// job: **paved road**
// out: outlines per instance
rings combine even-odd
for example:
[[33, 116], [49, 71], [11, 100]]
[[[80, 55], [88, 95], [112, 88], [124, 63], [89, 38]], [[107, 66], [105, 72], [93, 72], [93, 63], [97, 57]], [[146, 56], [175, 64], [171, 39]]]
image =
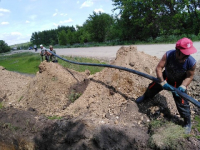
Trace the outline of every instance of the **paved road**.
[[[98, 47], [80, 48], [71, 48], [55, 49], [57, 54], [59, 55], [72, 56], [77, 56], [88, 57], [104, 59], [109, 60], [115, 59], [116, 55], [116, 53], [120, 48], [122, 46], [107, 46], [105, 47]], [[137, 46], [137, 50], [142, 51], [148, 54], [154, 56], [158, 56], [156, 57], [161, 58], [166, 51], [170, 50], [175, 48], [175, 44], [153, 44], [149, 45], [134, 45]], [[200, 42], [193, 42], [194, 46], [197, 48], [198, 52], [192, 55], [196, 60], [200, 61]], [[28, 50], [33, 52], [35, 51], [33, 50]], [[38, 49], [38, 52], [40, 52], [40, 49]]]

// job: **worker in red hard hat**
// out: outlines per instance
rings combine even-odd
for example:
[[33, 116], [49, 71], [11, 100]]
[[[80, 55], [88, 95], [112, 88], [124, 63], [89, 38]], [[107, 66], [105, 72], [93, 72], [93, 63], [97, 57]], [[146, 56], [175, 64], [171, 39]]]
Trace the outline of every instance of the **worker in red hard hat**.
[[193, 42], [189, 39], [187, 38], [183, 38], [179, 40], [178, 40], [176, 44], [175, 50], [170, 50], [165, 53], [162, 58], [158, 64], [156, 68], [156, 73], [158, 80], [159, 78], [160, 83], [153, 82], [149, 84], [149, 85], [145, 93], [140, 97], [136, 99], [136, 103], [140, 103], [153, 97], [162, 90], [164, 89], [172, 92], [178, 111], [180, 115], [184, 120], [185, 133], [188, 134], [191, 132], [191, 115], [190, 106], [188, 100], [186, 99], [181, 98], [174, 90], [171, 86], [177, 88], [182, 92], [186, 93], [188, 85], [190, 84], [193, 78], [196, 66], [196, 60], [190, 55], [197, 52], [197, 49], [193, 46]]

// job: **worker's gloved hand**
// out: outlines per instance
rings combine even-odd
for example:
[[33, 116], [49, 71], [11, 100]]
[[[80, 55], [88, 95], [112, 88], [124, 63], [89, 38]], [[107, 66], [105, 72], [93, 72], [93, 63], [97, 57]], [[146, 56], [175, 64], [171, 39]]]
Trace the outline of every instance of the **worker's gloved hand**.
[[180, 91], [185, 93], [186, 91], [186, 87], [183, 85], [182, 85], [178, 87], [178, 91], [179, 89]]
[[180, 97], [176, 91], [172, 91], [172, 92], [176, 97]]
[[[185, 93], [186, 91], [186, 87], [183, 85], [182, 85], [178, 87], [178, 90]], [[180, 97], [178, 93], [176, 91], [172, 91], [172, 92], [175, 96]]]
[[168, 84], [166, 80], [160, 83], [160, 84], [163, 88], [164, 89], [170, 91], [174, 91], [174, 89]]

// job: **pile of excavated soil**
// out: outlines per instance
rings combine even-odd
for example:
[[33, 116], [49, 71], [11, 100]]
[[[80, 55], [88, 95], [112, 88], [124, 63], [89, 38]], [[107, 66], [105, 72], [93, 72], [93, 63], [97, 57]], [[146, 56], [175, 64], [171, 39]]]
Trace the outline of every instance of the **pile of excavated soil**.
[[[141, 122], [148, 122], [149, 118], [143, 113], [153, 106], [151, 102], [145, 104], [141, 104], [139, 108], [134, 101], [135, 99], [143, 94], [147, 86], [151, 81], [143, 77], [128, 72], [115, 69], [105, 68], [104, 70], [96, 74], [89, 77], [90, 81], [87, 88], [81, 97], [68, 107], [59, 114], [57, 114], [61, 116], [70, 115], [74, 117], [84, 115], [84, 117], [95, 118], [94, 122], [100, 123], [108, 123], [113, 122], [121, 125], [126, 124], [133, 126], [142, 125]], [[118, 51], [117, 56], [115, 60], [112, 65], [122, 66], [128, 68], [143, 72], [150, 75], [155, 76], [155, 67], [159, 61], [158, 58], [150, 56], [150, 55], [137, 51], [136, 47], [129, 46], [131, 47], [123, 47]], [[170, 109], [171, 113], [175, 115], [178, 114], [172, 97], [171, 93], [164, 91], [154, 99], [156, 104], [161, 106], [158, 111], [161, 110]], [[138, 109], [141, 108], [141, 110]]]
[[31, 80], [26, 90], [22, 95], [23, 98], [18, 102], [16, 101], [13, 105], [18, 108], [23, 108], [26, 110], [31, 108], [32, 109], [36, 110], [39, 114], [43, 114], [47, 116], [53, 116], [57, 114], [64, 109], [71, 103], [69, 99], [70, 91], [71, 93], [71, 88], [73, 85], [80, 84], [84, 84], [85, 80], [86, 78], [87, 80], [87, 71], [83, 73], [81, 73], [68, 69], [66, 69], [59, 65], [55, 63], [49, 63], [45, 61], [41, 63], [39, 67], [39, 71], [36, 75], [36, 77]]
[[[91, 75], [87, 70], [81, 73], [76, 71], [64, 68], [56, 63], [49, 63], [44, 61], [40, 64], [38, 73], [33, 78], [21, 75], [1, 69], [0, 79], [5, 87], [1, 87], [0, 100], [3, 102], [5, 109], [0, 110], [0, 129], [2, 135], [9, 135], [5, 138], [0, 135], [0, 149], [3, 141], [7, 141], [9, 145], [14, 139], [20, 143], [20, 140], [26, 143], [26, 147], [35, 147], [41, 149], [66, 149], [66, 147], [70, 149], [151, 149], [148, 145], [150, 137], [148, 123], [153, 119], [173, 118], [177, 119], [179, 116], [171, 93], [167, 91], [162, 91], [152, 99], [149, 99], [144, 103], [137, 105], [134, 100], [143, 94], [146, 88], [151, 81], [148, 79], [132, 73], [112, 68], [104, 68], [101, 72]], [[138, 51], [133, 45], [128, 47], [122, 47], [118, 50], [116, 58], [112, 63], [112, 65], [120, 66], [136, 70], [150, 75], [156, 77], [155, 68], [160, 59]], [[195, 96], [199, 96], [193, 92], [197, 89], [199, 82], [197, 72], [196, 80], [193, 81], [189, 91], [190, 95]], [[197, 140], [192, 138], [188, 143], [188, 147], [199, 148], [199, 144], [193, 145]], [[192, 117], [200, 111], [191, 103]], [[70, 96], [75, 93], [81, 93], [81, 96], [73, 102]], [[61, 120], [48, 120], [47, 116], [54, 116], [61, 117]], [[12, 127], [22, 128], [14, 132], [18, 133], [14, 135], [10, 129], [10, 123]], [[196, 71], [200, 71], [199, 67]]]
[[24, 90], [27, 89], [28, 86], [30, 81], [32, 80], [32, 77], [19, 74], [19, 73], [7, 71], [5, 68], [0, 66], [0, 79], [1, 83], [0, 90], [0, 102], [2, 102], [3, 101], [6, 106], [11, 105], [12, 105], [12, 103], [17, 101], [20, 100], [22, 93], [24, 93]]

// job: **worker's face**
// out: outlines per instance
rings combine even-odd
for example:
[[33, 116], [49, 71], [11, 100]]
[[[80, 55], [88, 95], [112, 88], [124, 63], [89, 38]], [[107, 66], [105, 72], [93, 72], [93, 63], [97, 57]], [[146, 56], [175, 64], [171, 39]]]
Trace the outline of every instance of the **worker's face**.
[[179, 50], [177, 50], [176, 54], [176, 58], [180, 63], [184, 63], [189, 56], [190, 55], [186, 55], [184, 54]]
[[51, 52], [53, 49], [54, 48], [50, 48]]

